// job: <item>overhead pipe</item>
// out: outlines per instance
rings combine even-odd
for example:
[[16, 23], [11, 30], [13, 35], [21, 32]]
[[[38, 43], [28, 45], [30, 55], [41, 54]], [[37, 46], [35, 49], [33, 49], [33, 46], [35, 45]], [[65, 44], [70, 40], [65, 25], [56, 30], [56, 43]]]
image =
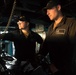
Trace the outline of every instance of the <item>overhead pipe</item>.
[[12, 17], [16, 6], [16, 0], [14, 0], [13, 6], [12, 9], [8, 22], [4, 31], [5, 33], [7, 31], [9, 26], [11, 22]]

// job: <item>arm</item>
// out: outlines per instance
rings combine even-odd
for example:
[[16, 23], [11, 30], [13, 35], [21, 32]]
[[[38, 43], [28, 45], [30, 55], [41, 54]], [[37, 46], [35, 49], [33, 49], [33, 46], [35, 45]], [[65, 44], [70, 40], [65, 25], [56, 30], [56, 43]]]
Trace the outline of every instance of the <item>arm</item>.
[[72, 62], [71, 60], [72, 70], [75, 71], [76, 71], [75, 64], [76, 66], [76, 20], [75, 20], [71, 22], [68, 29], [68, 32], [69, 44], [71, 44], [72, 49], [71, 49], [70, 53], [72, 56]]
[[39, 54], [44, 55], [42, 56], [46, 56], [49, 51], [48, 49], [48, 45], [46, 39], [45, 39], [41, 45], [40, 47]]
[[[46, 34], [46, 38], [45, 39], [41, 45], [39, 50], [39, 54], [44, 55], [42, 56], [46, 56], [49, 51], [48, 46], [47, 38], [49, 34], [49, 32], [47, 32]], [[47, 30], [49, 31], [49, 29]]]
[[4, 40], [15, 41], [15, 37], [13, 33], [2, 33], [4, 34], [0, 34], [0, 39]]
[[71, 44], [76, 45], [76, 20], [72, 21], [69, 27], [68, 36], [71, 43]]
[[36, 41], [40, 44], [44, 43], [43, 42], [43, 41], [42, 37], [38, 34], [36, 32]]

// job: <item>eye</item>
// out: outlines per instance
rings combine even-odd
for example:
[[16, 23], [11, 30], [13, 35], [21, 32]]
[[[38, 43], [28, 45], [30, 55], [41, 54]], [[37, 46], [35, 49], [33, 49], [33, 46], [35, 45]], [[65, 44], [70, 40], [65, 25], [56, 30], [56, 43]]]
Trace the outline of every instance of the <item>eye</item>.
[[21, 25], [21, 23], [19, 22], [16, 23], [19, 25]]

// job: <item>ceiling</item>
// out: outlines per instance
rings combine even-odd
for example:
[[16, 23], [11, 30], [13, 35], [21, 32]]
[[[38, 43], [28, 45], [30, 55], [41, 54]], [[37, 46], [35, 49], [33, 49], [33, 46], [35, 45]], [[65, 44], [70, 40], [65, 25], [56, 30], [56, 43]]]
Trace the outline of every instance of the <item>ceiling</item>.
[[[13, 14], [14, 16], [12, 17], [16, 17], [16, 15], [20, 15], [21, 14], [26, 16], [30, 19], [31, 23], [38, 24], [39, 23], [40, 25], [40, 23], [45, 25], [50, 23], [51, 22], [48, 17], [44, 14], [43, 15], [42, 8], [46, 6], [46, 5], [49, 0], [4, 0], [0, 0], [0, 20], [4, 22], [6, 22], [4, 21], [8, 22], [8, 20], [11, 14], [13, 5], [14, 5], [16, 4]], [[62, 7], [64, 14], [68, 15], [66, 16], [76, 17], [76, 7], [75, 9], [76, 5], [76, 0], [60, 0], [61, 2]], [[14, 2], [15, 1], [17, 2], [14, 4], [13, 4]]]

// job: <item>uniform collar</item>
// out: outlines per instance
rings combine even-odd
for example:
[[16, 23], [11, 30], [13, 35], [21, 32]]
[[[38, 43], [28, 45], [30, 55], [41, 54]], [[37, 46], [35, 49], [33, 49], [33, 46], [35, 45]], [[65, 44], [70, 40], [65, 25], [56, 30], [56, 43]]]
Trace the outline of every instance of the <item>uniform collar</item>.
[[[61, 21], [56, 28], [65, 24], [66, 20], [66, 16], [63, 16], [62, 20]], [[51, 28], [53, 28], [54, 22], [51, 24]]]
[[66, 20], [66, 16], [63, 16], [63, 17], [61, 21], [58, 26], [60, 26], [64, 24], [65, 24]]

